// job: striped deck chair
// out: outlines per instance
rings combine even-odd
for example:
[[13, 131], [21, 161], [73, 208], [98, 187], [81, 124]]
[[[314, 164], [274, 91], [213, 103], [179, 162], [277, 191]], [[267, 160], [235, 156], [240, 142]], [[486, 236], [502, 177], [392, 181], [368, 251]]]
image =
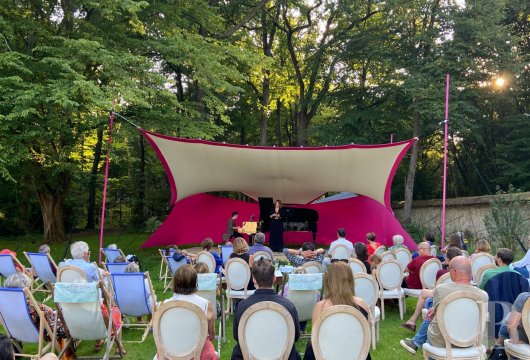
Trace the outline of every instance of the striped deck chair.
[[[132, 317], [138, 317], [149, 316], [153, 314], [157, 307], [155, 295], [150, 277], [148, 272], [138, 272], [136, 273], [111, 273], [112, 284], [114, 291], [116, 302], [120, 310], [122, 315]], [[140, 341], [123, 341], [130, 342], [140, 343], [144, 342], [149, 333], [152, 328], [152, 319], [148, 324], [132, 323], [122, 325], [125, 328], [136, 328], [145, 329]]]
[[125, 268], [130, 264], [127, 262], [123, 263], [105, 263], [104, 265], [107, 271], [111, 274], [119, 273], [123, 273], [125, 272]]
[[24, 254], [28, 260], [32, 267], [33, 271], [37, 277], [37, 280], [41, 283], [32, 291], [39, 291], [49, 293], [48, 297], [43, 301], [46, 302], [51, 298], [52, 294], [52, 287], [56, 280], [57, 266], [56, 264], [49, 254], [43, 253], [38, 253], [24, 252]]
[[[168, 277], [169, 281], [168, 283], [166, 278], [164, 281], [164, 293], [168, 290], [172, 283], [172, 277], [178, 268], [188, 263], [188, 261], [186, 257], [184, 257], [179, 261], [174, 260], [172, 256], [167, 256], [165, 257], [167, 264], [168, 268], [171, 275], [171, 277]], [[167, 287], [166, 285], [167, 282]]]
[[[45, 329], [51, 338], [53, 332], [46, 321], [44, 315], [36, 302], [29, 289], [11, 288], [0, 288], [0, 315], [5, 331], [11, 338], [25, 343], [38, 344], [37, 353], [33, 354], [22, 353], [15, 348], [15, 357], [24, 357], [32, 359], [38, 359], [52, 348], [53, 352], [52, 342], [46, 342], [44, 338]], [[30, 304], [34, 308], [39, 319], [39, 326], [35, 326], [31, 318], [29, 311]]]
[[2, 278], [7, 279], [10, 275], [18, 272], [17, 268], [29, 277], [32, 278], [28, 273], [26, 269], [14, 255], [10, 254], [0, 254], [0, 285]]
[[116, 249], [102, 248], [101, 250], [104, 254], [106, 258], [106, 262], [113, 263], [118, 256], [122, 256], [125, 257], [125, 256], [121, 249]]
[[[104, 286], [104, 282], [100, 281], [96, 283], [77, 282], [87, 278], [82, 270], [74, 266], [65, 266], [58, 269], [57, 280], [54, 289], [54, 301], [61, 316], [65, 324], [68, 329], [69, 335], [67, 342], [59, 356], [60, 359], [64, 352], [73, 342], [78, 343], [83, 340], [94, 340], [105, 339], [106, 350], [102, 360], [108, 360], [112, 349], [115, 343], [119, 351], [120, 357], [123, 357], [123, 346], [116, 336], [122, 332], [122, 327], [117, 328], [113, 320], [112, 313], [113, 298]], [[100, 299], [100, 291], [109, 312], [108, 321], [108, 325], [106, 324], [101, 310]], [[78, 359], [83, 359], [83, 357], [75, 357]]]

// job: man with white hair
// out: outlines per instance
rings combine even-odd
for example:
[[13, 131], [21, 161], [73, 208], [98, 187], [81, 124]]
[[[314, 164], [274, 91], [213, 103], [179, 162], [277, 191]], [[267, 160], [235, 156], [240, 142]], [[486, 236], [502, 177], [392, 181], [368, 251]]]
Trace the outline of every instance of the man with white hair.
[[70, 248], [71, 254], [73, 259], [68, 259], [63, 262], [59, 263], [59, 268], [66, 265], [72, 265], [78, 267], [84, 271], [87, 277], [88, 282], [97, 282], [99, 279], [99, 273], [98, 269], [94, 264], [90, 262], [90, 251], [87, 243], [82, 241], [77, 241], [72, 244]]
[[254, 245], [251, 246], [248, 250], [248, 254], [251, 255], [259, 251], [264, 251], [268, 253], [270, 255], [271, 259], [274, 259], [272, 251], [270, 248], [264, 245], [265, 239], [265, 234], [261, 232], [257, 232], [254, 237]]

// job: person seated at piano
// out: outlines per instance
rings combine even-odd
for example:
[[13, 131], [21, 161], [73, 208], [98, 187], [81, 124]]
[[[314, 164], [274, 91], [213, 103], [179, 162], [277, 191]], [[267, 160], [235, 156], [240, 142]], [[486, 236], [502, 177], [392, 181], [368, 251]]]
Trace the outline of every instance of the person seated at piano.
[[310, 242], [304, 242], [299, 250], [284, 248], [283, 251], [284, 254], [293, 266], [296, 267], [301, 266], [308, 262], [313, 261], [318, 262], [322, 264], [324, 257], [325, 250], [321, 248], [315, 250], [314, 244]]
[[264, 251], [268, 253], [270, 255], [271, 259], [274, 259], [272, 250], [268, 247], [264, 245], [265, 241], [265, 234], [261, 232], [257, 232], [254, 237], [254, 244], [250, 247], [248, 251], [249, 255], [252, 255], [258, 251]]
[[232, 238], [242, 237], [244, 236], [240, 233], [241, 229], [240, 227], [236, 226], [235, 222], [238, 218], [239, 213], [237, 211], [233, 211], [231, 217], [228, 221], [227, 223], [227, 227], [226, 231], [223, 235], [223, 239], [225, 242], [229, 242]]
[[286, 214], [283, 208], [282, 201], [276, 200], [274, 208], [270, 215], [270, 225], [269, 244], [272, 251], [277, 252], [282, 251], [283, 245], [283, 234], [284, 230], [283, 223], [286, 217]]

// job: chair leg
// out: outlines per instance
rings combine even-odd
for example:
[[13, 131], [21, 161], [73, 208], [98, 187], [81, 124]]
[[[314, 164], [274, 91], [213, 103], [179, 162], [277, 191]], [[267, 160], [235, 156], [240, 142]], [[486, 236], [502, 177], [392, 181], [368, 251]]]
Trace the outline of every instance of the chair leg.
[[382, 297], [380, 298], [381, 308], [381, 317], [383, 321], [385, 318], [385, 313], [384, 298]]
[[405, 304], [404, 297], [398, 299], [400, 315], [400, 318], [403, 322], [404, 313], [403, 309]]
[[381, 340], [380, 339], [380, 336], [379, 321], [377, 321], [376, 324], [376, 331], [377, 341]]
[[375, 325], [373, 322], [371, 325], [371, 334], [372, 350], [376, 350], [376, 340]]

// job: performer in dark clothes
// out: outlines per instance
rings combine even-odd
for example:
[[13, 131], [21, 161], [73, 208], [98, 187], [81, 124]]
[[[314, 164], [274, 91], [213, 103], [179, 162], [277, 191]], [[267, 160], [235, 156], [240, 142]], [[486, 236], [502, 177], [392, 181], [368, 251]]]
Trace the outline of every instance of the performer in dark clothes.
[[283, 223], [285, 219], [285, 212], [282, 207], [282, 203], [280, 200], [276, 200], [274, 209], [270, 216], [270, 224], [269, 245], [272, 251], [277, 252], [281, 252], [283, 248], [283, 233], [284, 229], [283, 227]]
[[230, 241], [232, 238], [243, 237], [243, 235], [239, 233], [240, 229], [240, 228], [235, 225], [235, 219], [236, 221], [238, 217], [238, 213], [237, 211], [233, 211], [230, 219], [228, 220], [227, 225], [227, 229], [225, 233], [223, 235], [223, 240], [226, 241]]

